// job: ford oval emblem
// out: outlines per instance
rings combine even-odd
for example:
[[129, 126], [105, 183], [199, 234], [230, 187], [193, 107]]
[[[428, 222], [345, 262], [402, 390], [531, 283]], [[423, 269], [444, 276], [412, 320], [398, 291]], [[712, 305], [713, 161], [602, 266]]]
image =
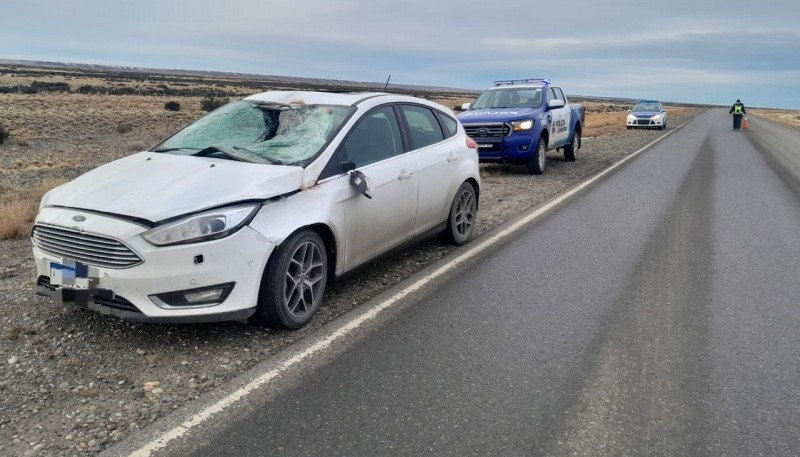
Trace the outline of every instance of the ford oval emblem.
[[86, 217], [82, 215], [77, 215], [72, 218], [74, 222], [84, 222], [86, 219]]

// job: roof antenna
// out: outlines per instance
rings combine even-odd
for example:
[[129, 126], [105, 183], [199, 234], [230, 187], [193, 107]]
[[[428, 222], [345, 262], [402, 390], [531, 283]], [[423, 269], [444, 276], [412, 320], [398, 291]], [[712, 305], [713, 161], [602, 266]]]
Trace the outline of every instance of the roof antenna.
[[389, 77], [388, 77], [384, 87], [384, 91], [386, 91], [388, 87], [389, 81], [391, 79], [391, 75], [390, 73]]

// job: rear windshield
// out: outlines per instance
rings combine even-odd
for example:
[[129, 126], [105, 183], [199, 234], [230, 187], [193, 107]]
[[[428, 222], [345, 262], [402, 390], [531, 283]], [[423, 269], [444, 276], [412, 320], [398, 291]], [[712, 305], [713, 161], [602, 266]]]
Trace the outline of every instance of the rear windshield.
[[154, 148], [156, 152], [186, 155], [210, 155], [219, 154], [250, 162], [292, 165], [302, 165], [317, 154], [335, 135], [353, 110], [349, 106], [331, 105], [280, 104], [248, 100], [240, 100], [224, 106], [199, 119]]

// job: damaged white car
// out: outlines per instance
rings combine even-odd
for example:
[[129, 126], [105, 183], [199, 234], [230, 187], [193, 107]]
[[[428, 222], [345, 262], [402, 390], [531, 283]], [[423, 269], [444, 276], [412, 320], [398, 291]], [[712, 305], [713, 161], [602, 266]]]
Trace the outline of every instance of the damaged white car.
[[31, 235], [38, 276], [35, 292], [129, 320], [160, 322], [200, 322], [257, 318], [271, 326], [295, 329], [307, 323], [320, 305], [327, 281], [411, 240], [437, 233], [454, 244], [464, 244], [474, 229], [480, 191], [477, 147], [447, 108], [429, 101], [402, 95], [276, 91], [259, 94], [228, 104], [194, 122], [155, 147], [99, 167], [44, 195]]

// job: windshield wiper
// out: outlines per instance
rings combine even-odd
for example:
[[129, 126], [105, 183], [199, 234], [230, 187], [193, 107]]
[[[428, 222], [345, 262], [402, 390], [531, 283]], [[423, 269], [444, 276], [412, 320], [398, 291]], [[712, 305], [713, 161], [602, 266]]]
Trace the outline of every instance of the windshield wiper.
[[285, 163], [277, 159], [262, 155], [256, 152], [246, 148], [239, 146], [233, 146], [233, 149], [238, 150], [244, 151], [254, 155], [260, 159], [264, 159], [273, 164], [280, 165], [285, 165]]
[[158, 153], [174, 151], [179, 150], [195, 150], [200, 148], [179, 147], [171, 147], [173, 148], [168, 148], [156, 149], [152, 151], [154, 152], [158, 152]]
[[219, 146], [210, 146], [190, 155], [200, 157], [206, 157], [218, 153], [230, 159], [238, 161], [253, 163], [253, 161], [223, 147]]

